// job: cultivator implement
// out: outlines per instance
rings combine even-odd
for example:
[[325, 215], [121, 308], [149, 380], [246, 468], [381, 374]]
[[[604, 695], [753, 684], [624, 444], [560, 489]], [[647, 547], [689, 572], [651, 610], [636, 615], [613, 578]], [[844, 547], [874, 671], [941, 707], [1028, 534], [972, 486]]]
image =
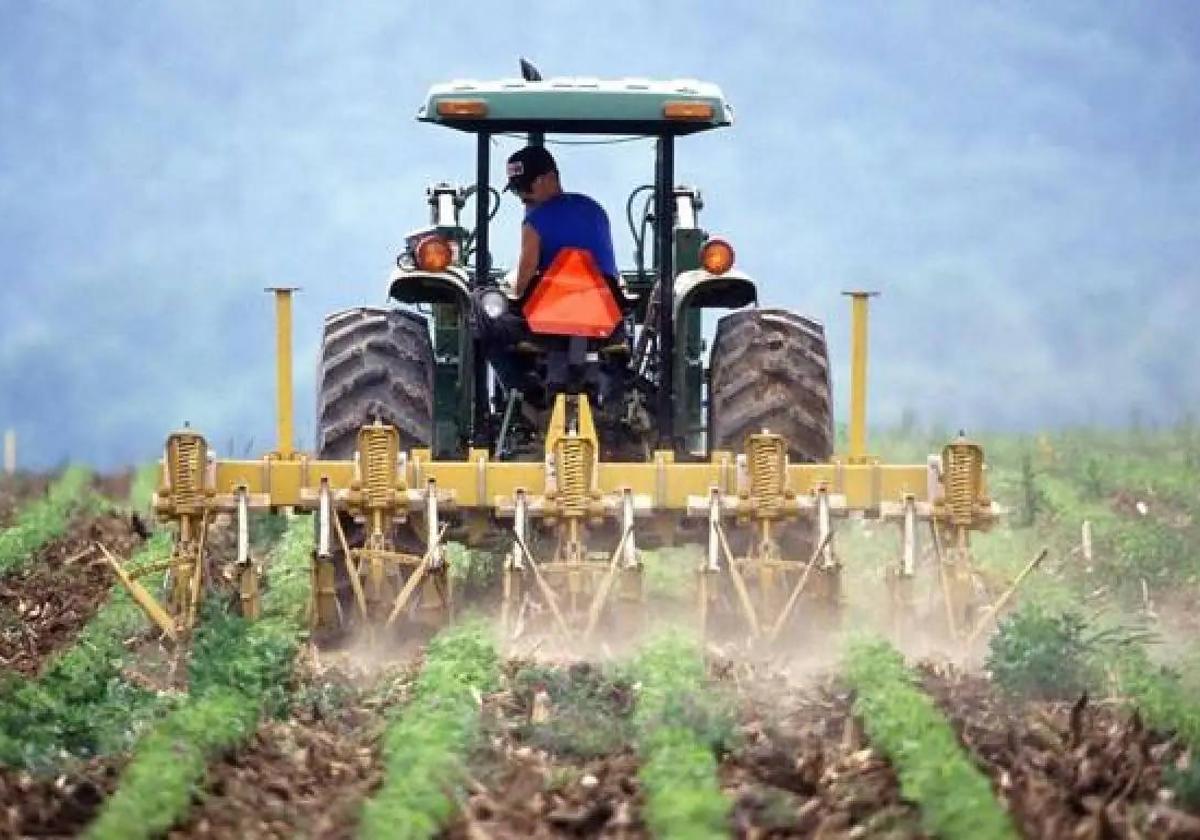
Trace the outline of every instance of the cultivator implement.
[[[593, 637], [619, 605], [643, 605], [640, 546], [690, 543], [702, 548], [696, 570], [697, 613], [706, 626], [720, 616], [750, 638], [772, 640], [812, 609], [835, 611], [841, 596], [841, 568], [835, 534], [838, 522], [857, 517], [896, 523], [901, 537], [889, 578], [893, 609], [900, 617], [912, 607], [920, 531], [933, 535], [948, 628], [958, 638], [972, 631], [980, 604], [972, 580], [970, 533], [990, 527], [998, 512], [987, 493], [982, 448], [960, 437], [922, 465], [886, 465], [863, 451], [861, 399], [852, 400], [851, 452], [822, 465], [790, 463], [784, 438], [767, 430], [749, 437], [743, 452], [716, 451], [704, 460], [679, 460], [671, 450], [656, 451], [646, 462], [604, 462], [588, 397], [560, 393], [553, 406], [542, 461], [497, 461], [485, 449], [471, 448], [464, 459], [438, 460], [428, 448], [402, 449], [397, 429], [377, 421], [362, 428], [351, 460], [321, 460], [291, 449], [287, 403], [282, 400], [278, 450], [253, 461], [217, 459], [200, 433], [186, 428], [168, 437], [154, 510], [175, 536], [165, 604], [123, 571], [121, 576], [138, 601], [171, 638], [187, 638], [213, 571], [206, 556], [206, 532], [218, 515], [233, 521], [237, 535], [236, 569], [242, 611], [253, 618], [258, 612], [258, 577], [248, 549], [249, 514], [257, 509], [309, 513], [315, 518], [313, 626], [331, 630], [349, 621], [375, 627], [428, 618], [450, 620], [456, 605], [446, 535], [469, 545], [495, 541], [501, 529], [508, 545], [502, 572], [501, 620], [511, 633], [518, 633], [533, 612], [543, 614], [561, 636]], [[280, 340], [280, 370], [290, 370], [289, 335]], [[855, 391], [863, 370], [854, 365]], [[353, 543], [343, 522], [354, 523]], [[866, 345], [855, 342], [856, 360]], [[279, 318], [284, 333], [291, 318]]]

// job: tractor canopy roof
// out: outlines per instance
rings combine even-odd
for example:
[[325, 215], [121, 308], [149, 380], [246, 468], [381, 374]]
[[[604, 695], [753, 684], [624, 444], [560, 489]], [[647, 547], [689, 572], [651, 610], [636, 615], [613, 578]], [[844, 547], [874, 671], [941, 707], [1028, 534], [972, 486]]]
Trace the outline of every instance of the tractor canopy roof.
[[494, 81], [455, 81], [432, 86], [417, 119], [475, 133], [517, 132], [668, 135], [675, 136], [731, 125], [733, 112], [717, 85], [693, 80], [652, 81], [643, 79], [601, 80], [593, 78], [567, 77], [533, 81], [506, 79]]

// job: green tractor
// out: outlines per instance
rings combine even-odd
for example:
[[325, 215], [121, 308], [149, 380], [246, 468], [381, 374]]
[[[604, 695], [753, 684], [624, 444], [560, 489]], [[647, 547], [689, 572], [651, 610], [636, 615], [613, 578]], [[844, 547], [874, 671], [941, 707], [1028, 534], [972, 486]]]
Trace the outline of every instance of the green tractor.
[[[465, 186], [439, 181], [428, 188], [429, 225], [408, 236], [388, 292], [404, 308], [355, 308], [326, 317], [320, 368], [317, 448], [321, 459], [349, 458], [361, 427], [377, 418], [399, 429], [402, 448], [427, 447], [440, 459], [462, 457], [470, 447], [487, 448], [496, 459], [541, 459], [551, 402], [531, 393], [577, 389], [545, 381], [555, 360], [556, 335], [537, 335], [526, 360], [528, 388], [506, 388], [492, 372], [491, 348], [480, 340], [484, 320], [521, 303], [508, 295], [504, 270], [491, 261], [492, 221], [502, 196], [493, 185], [492, 147], [499, 136], [540, 145], [563, 135], [614, 135], [652, 138], [656, 149], [652, 183], [633, 186], [624, 210], [635, 245], [629, 268], [609, 280], [629, 342], [608, 354], [596, 338], [577, 341], [576, 383], [589, 382], [589, 368], [601, 370], [612, 387], [591, 396], [603, 458], [646, 461], [654, 450], [672, 450], [678, 460], [704, 459], [714, 450], [741, 450], [750, 434], [768, 429], [785, 437], [793, 462], [826, 462], [834, 451], [826, 339], [820, 322], [781, 309], [758, 309], [755, 282], [733, 265], [733, 248], [700, 227], [701, 194], [675, 181], [676, 140], [731, 125], [731, 111], [717, 86], [694, 81], [543, 79], [523, 61], [524, 79], [441, 84], [431, 88], [418, 119], [476, 135], [475, 180]], [[704, 309], [739, 310], [720, 319], [710, 354], [700, 327]]]
[[[561, 638], [611, 628], [613, 637], [626, 637], [624, 605], [645, 618], [644, 548], [685, 544], [697, 548], [675, 555], [674, 570], [692, 575], [701, 628], [730, 626], [754, 639], [774, 640], [792, 626], [820, 633], [841, 602], [841, 564], [833, 542], [836, 521], [853, 516], [896, 523], [902, 537], [887, 577], [893, 614], [900, 623], [914, 612], [919, 530], [928, 525], [950, 637], [980, 633], [969, 548], [970, 533], [988, 528], [999, 513], [987, 494], [982, 447], [960, 437], [920, 464], [885, 464], [866, 450], [867, 292], [852, 292], [849, 447], [835, 456], [827, 343], [821, 323], [786, 310], [758, 308], [755, 282], [735, 267], [733, 247], [700, 227], [701, 196], [674, 179], [678, 138], [731, 125], [730, 110], [717, 86], [694, 81], [547, 79], [523, 61], [521, 79], [435, 85], [418, 119], [476, 136], [474, 182], [464, 185], [438, 182], [427, 189], [429, 223], [408, 237], [388, 289], [395, 308], [358, 307], [326, 316], [319, 368], [316, 452], [297, 451], [292, 445], [291, 290], [276, 288], [278, 441], [274, 450], [254, 459], [219, 459], [198, 429], [186, 428], [168, 436], [154, 507], [175, 535], [170, 596], [165, 606], [123, 571], [122, 580], [156, 623], [174, 638], [187, 638], [209, 582], [206, 528], [218, 515], [236, 518], [242, 612], [258, 614], [258, 583], [246, 536], [250, 511], [289, 509], [315, 517], [313, 628], [340, 633], [354, 627], [447, 621], [454, 615], [465, 556], [475, 549], [502, 556], [500, 624], [517, 636], [526, 616], [552, 617]], [[588, 250], [565, 248], [518, 299], [491, 256], [492, 222], [503, 198], [492, 184], [492, 145], [501, 137], [537, 147], [566, 135], [651, 139], [656, 149], [652, 182], [632, 186], [624, 211], [635, 244], [629, 268], [604, 276]], [[495, 342], [495, 321], [517, 315], [530, 340]], [[705, 309], [723, 309], [708, 353], [701, 317]]]

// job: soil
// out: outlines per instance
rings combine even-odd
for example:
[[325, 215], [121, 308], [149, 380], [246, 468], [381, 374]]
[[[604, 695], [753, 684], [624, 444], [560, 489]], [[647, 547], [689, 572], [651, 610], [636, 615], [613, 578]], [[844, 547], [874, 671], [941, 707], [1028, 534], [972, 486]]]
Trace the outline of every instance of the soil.
[[0, 529], [11, 525], [20, 511], [27, 503], [44, 496], [53, 478], [43, 474], [18, 473], [12, 476], [0, 476]]
[[0, 579], [0, 667], [28, 676], [35, 676], [49, 657], [69, 645], [107, 597], [114, 579], [113, 572], [95, 545], [99, 542], [120, 558], [127, 558], [142, 540], [135, 522], [129, 517], [113, 514], [72, 520], [65, 535], [43, 547], [23, 569]]
[[96, 816], [103, 801], [116, 789], [119, 775], [119, 764], [112, 758], [96, 758], [64, 768], [57, 776], [36, 776], [7, 767], [0, 767], [0, 803], [4, 803], [0, 815], [0, 837], [75, 837]]
[[[300, 700], [287, 720], [264, 720], [249, 743], [211, 766], [188, 822], [169, 833], [168, 837], [239, 838], [353, 838], [361, 803], [382, 781], [379, 741], [386, 719], [383, 711], [394, 701], [397, 679], [392, 675], [344, 669], [339, 665], [317, 666], [311, 659], [302, 664]], [[380, 694], [381, 679], [391, 681], [392, 694]]]
[[720, 782], [733, 801], [733, 829], [737, 838], [761, 838], [923, 838], [917, 809], [901, 798], [898, 780], [889, 763], [866, 743], [859, 724], [851, 713], [851, 692], [832, 678], [818, 678], [803, 687], [787, 684], [783, 679], [750, 673], [739, 680], [740, 713], [735, 749], [720, 762]]
[[[543, 667], [531, 672], [529, 662], [509, 662], [501, 690], [483, 699], [484, 743], [471, 758], [468, 797], [455, 821], [440, 835], [445, 840], [479, 840], [483, 838], [566, 838], [593, 837], [630, 839], [649, 837], [640, 817], [641, 798], [636, 757], [619, 736], [608, 742], [607, 735], [618, 732], [633, 710], [629, 687], [607, 681], [600, 672], [585, 663]], [[551, 683], [556, 698], [551, 699], [546, 683]]]
[[961, 741], [988, 774], [1024, 836], [1042, 838], [1200, 838], [1200, 816], [1186, 813], [1173, 803], [1163, 775], [1171, 765], [1186, 766], [1187, 752], [1173, 739], [1147, 729], [1136, 714], [1082, 696], [1076, 703], [1018, 703], [1004, 697], [986, 679], [945, 666], [923, 666], [923, 687], [950, 718]]

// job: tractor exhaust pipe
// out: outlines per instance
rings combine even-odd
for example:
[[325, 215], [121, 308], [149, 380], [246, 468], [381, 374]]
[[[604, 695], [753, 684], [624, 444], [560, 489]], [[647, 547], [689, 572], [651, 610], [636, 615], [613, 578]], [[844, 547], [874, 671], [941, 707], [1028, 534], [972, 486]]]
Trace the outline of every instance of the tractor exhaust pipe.
[[276, 364], [277, 432], [276, 453], [281, 459], [290, 460], [294, 457], [293, 428], [293, 410], [294, 406], [292, 372], [292, 294], [299, 289], [293, 287], [270, 287], [265, 290], [274, 293], [276, 317]]
[[868, 350], [868, 307], [870, 297], [878, 296], [878, 292], [856, 290], [842, 293], [852, 299], [851, 342], [851, 410], [850, 414], [848, 462], [852, 464], [866, 463], [869, 459], [866, 440], [867, 368]]

